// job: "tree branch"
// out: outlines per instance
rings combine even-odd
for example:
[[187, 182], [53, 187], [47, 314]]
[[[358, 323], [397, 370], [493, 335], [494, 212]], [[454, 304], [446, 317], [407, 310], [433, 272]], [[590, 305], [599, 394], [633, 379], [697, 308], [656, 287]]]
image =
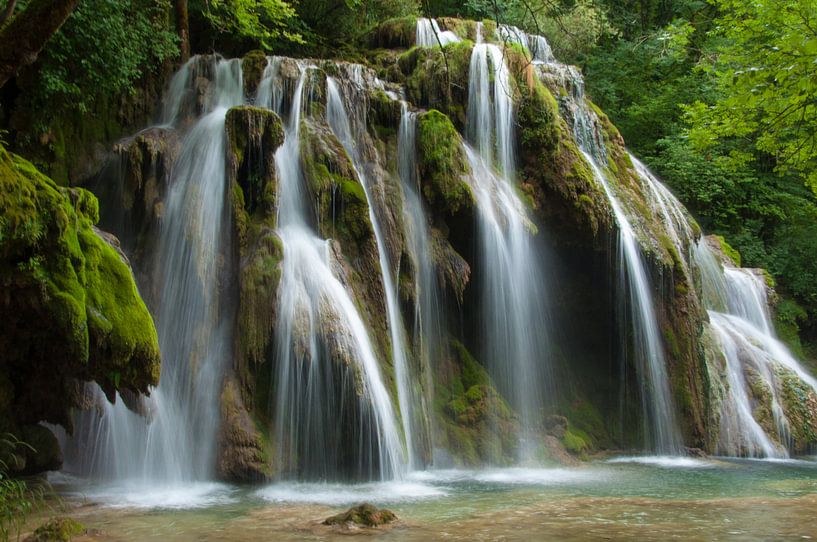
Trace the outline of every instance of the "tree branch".
[[59, 29], [78, 5], [80, 0], [32, 0], [24, 10], [16, 15], [0, 32], [0, 87], [4, 86], [6, 82], [14, 76], [20, 68], [35, 62], [39, 54], [49, 40]]

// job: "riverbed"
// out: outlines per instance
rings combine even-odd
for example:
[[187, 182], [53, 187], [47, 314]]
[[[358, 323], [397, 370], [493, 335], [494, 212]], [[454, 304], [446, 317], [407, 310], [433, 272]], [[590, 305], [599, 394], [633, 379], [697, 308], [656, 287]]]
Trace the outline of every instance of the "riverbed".
[[[92, 482], [57, 473], [50, 481], [62, 498], [66, 514], [82, 523], [89, 532], [75, 540], [119, 541], [123, 540], [164, 541], [212, 540], [243, 541], [346, 539], [351, 535], [398, 541], [445, 540], [758, 540], [802, 540], [817, 537], [817, 462], [810, 460], [769, 460], [626, 457], [591, 462], [575, 468], [517, 468], [470, 470], [429, 470], [412, 473], [400, 481], [362, 484], [346, 484], [279, 482], [257, 487], [242, 487], [216, 483], [201, 483], [170, 487]], [[388, 528], [359, 530], [322, 526], [321, 520], [364, 501], [393, 510], [400, 520]]]

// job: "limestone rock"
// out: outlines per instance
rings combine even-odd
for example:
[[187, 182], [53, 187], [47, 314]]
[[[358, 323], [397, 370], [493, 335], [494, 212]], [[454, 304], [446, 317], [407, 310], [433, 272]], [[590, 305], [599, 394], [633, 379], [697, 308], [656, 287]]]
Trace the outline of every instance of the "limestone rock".
[[354, 526], [376, 528], [390, 523], [397, 520], [397, 516], [392, 511], [385, 509], [379, 509], [373, 505], [365, 503], [351, 508], [345, 512], [331, 517], [323, 521], [323, 525], [335, 525]]

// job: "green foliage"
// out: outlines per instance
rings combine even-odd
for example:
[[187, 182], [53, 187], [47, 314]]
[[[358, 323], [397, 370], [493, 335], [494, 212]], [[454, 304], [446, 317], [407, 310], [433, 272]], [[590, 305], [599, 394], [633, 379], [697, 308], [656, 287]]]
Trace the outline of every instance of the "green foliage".
[[721, 96], [712, 104], [698, 100], [685, 109], [691, 125], [689, 136], [696, 148], [706, 150], [722, 140], [747, 139], [753, 141], [750, 148], [733, 150], [729, 156], [736, 167], [759, 158], [771, 157], [774, 170], [780, 174], [795, 173], [805, 178], [810, 186], [817, 192], [817, 108], [814, 103], [817, 84], [814, 67], [817, 62], [817, 5], [811, 0], [788, 0], [784, 2], [744, 2], [740, 0], [712, 0], [721, 13], [713, 34], [721, 39], [720, 43], [701, 65], [717, 82]]
[[296, 11], [292, 4], [284, 0], [207, 0], [204, 4], [196, 3], [192, 4], [193, 8], [199, 10], [216, 34], [224, 34], [235, 40], [247, 40], [267, 51], [272, 51], [278, 43], [285, 42], [303, 44], [304, 40], [300, 33], [292, 28], [298, 28], [295, 23]]
[[37, 528], [31, 536], [25, 540], [28, 542], [69, 542], [75, 536], [81, 534], [86, 531], [82, 524], [70, 518], [54, 518]]
[[8, 433], [0, 436], [0, 542], [7, 542], [13, 534], [19, 538], [20, 531], [26, 520], [41, 499], [41, 493], [29, 490], [28, 486], [24, 480], [9, 478], [10, 465], [6, 461], [17, 461], [20, 447], [31, 447], [20, 441], [13, 435]]
[[72, 108], [86, 113], [96, 100], [132, 92], [135, 81], [178, 52], [177, 39], [170, 23], [171, 4], [169, 0], [84, 0], [48, 44], [40, 56], [34, 82], [30, 86], [31, 112], [40, 114], [37, 120], [44, 128], [48, 126], [50, 118], [62, 108]]
[[298, 15], [312, 33], [310, 39], [317, 44], [346, 46], [378, 24], [388, 19], [419, 15], [419, 6], [417, 0], [299, 0], [296, 8]]

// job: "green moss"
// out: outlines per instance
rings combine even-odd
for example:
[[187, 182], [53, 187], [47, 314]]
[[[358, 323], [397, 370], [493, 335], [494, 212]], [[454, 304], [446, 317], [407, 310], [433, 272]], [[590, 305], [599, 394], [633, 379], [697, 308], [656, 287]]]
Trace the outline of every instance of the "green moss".
[[[0, 348], [4, 353], [0, 368], [12, 374], [16, 399], [24, 403], [14, 405], [24, 422], [33, 423], [44, 420], [68, 424], [67, 413], [75, 397], [68, 392], [74, 380], [96, 380], [110, 395], [117, 387], [144, 393], [158, 382], [160, 361], [157, 335], [152, 319], [140, 297], [130, 269], [120, 252], [116, 239], [95, 229], [94, 224], [98, 219], [98, 205], [94, 196], [85, 190], [61, 188], [19, 157], [12, 157], [0, 146], [0, 283], [14, 288], [15, 294], [0, 300], [0, 308], [4, 316], [0, 325]], [[30, 387], [35, 385], [38, 391], [32, 394]]]
[[78, 535], [82, 534], [85, 530], [84, 526], [71, 518], [56, 518], [50, 520], [45, 524], [37, 528], [31, 536], [26, 539], [29, 542], [68, 542]]
[[715, 235], [713, 238], [717, 239], [718, 242], [722, 251], [733, 263], [737, 267], [741, 267], [741, 256], [739, 252], [730, 245], [728, 243], [724, 238], [725, 237]]
[[242, 59], [242, 72], [244, 91], [247, 96], [254, 96], [259, 85], [268, 62], [265, 53], [260, 50], [254, 50], [247, 53]]
[[415, 44], [416, 32], [416, 17], [410, 16], [388, 19], [380, 24], [370, 33], [368, 41], [371, 47], [377, 48], [381, 47], [386, 48], [407, 48], [411, 47]]
[[518, 426], [510, 408], [494, 387], [487, 373], [460, 342], [453, 340], [450, 344], [450, 355], [438, 369], [442, 371], [435, 379], [435, 408], [438, 445], [450, 451], [459, 464], [470, 465], [488, 461], [504, 463], [512, 460]]
[[575, 455], [580, 455], [584, 454], [588, 451], [589, 447], [584, 438], [576, 431], [569, 428], [565, 433], [562, 439], [562, 441], [566, 449], [571, 453]]
[[452, 32], [462, 40], [467, 40], [476, 41], [476, 21], [450, 17], [442, 17], [437, 19], [438, 22], [442, 30], [447, 30]]
[[419, 117], [417, 127], [417, 141], [418, 161], [422, 182], [422, 192], [427, 201], [434, 207], [445, 210], [451, 214], [457, 214], [462, 208], [471, 208], [474, 204], [474, 197], [469, 186], [465, 182], [464, 177], [469, 171], [459, 134], [449, 118], [438, 110], [432, 110]]
[[780, 339], [786, 343], [795, 354], [801, 359], [805, 358], [802, 344], [800, 340], [800, 325], [808, 322], [808, 313], [798, 304], [793, 300], [785, 298], [779, 301], [775, 307], [775, 316], [774, 320], [775, 328]]
[[470, 61], [473, 43], [468, 40], [449, 44], [442, 48], [413, 48], [399, 57], [398, 64], [405, 77], [406, 92], [409, 100], [418, 106], [437, 109], [449, 115], [458, 127], [464, 128], [466, 111], [468, 100], [468, 84]]

